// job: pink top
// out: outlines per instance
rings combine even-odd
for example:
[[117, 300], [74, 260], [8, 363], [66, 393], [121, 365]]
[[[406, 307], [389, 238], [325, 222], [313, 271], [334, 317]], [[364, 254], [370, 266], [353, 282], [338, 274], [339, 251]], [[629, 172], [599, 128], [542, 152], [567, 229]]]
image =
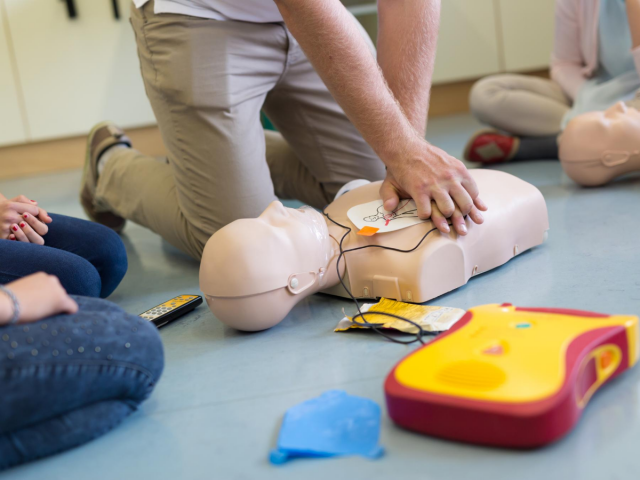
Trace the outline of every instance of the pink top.
[[[551, 78], [558, 83], [569, 97], [574, 100], [583, 83], [595, 73], [598, 67], [598, 34], [599, 0], [557, 0], [556, 4], [554, 49], [551, 62]], [[640, 74], [640, 46], [632, 50], [637, 72]]]

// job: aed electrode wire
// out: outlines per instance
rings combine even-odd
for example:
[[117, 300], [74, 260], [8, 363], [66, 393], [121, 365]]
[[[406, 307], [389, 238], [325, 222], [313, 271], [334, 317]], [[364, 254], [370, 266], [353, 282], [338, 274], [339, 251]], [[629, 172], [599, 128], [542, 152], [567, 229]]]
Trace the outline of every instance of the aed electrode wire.
[[[345, 239], [352, 231], [351, 227], [346, 226], [339, 223], [332, 219], [326, 211], [322, 211], [328, 220], [340, 227], [347, 230], [338, 243], [340, 252], [336, 264], [337, 274], [341, 284], [350, 297], [354, 302], [359, 313], [353, 316], [352, 320], [361, 317], [364, 323], [356, 322], [358, 325], [365, 326], [393, 342], [407, 345], [418, 341], [423, 344], [422, 336], [432, 332], [425, 332], [421, 325], [407, 318], [386, 312], [362, 312], [358, 301], [354, 296], [346, 285], [340, 272], [340, 261], [346, 254], [350, 252], [368, 248], [379, 248], [393, 251], [401, 253], [410, 253], [416, 250], [431, 233], [438, 229], [435, 227], [428, 231], [424, 235], [415, 247], [407, 250], [379, 245], [367, 245], [346, 250], [343, 249], [343, 243]], [[415, 339], [408, 341], [399, 340], [387, 334], [379, 329], [385, 324], [379, 323], [371, 323], [365, 317], [365, 315], [379, 315], [394, 318], [408, 323], [417, 327], [418, 331], [415, 335]]]

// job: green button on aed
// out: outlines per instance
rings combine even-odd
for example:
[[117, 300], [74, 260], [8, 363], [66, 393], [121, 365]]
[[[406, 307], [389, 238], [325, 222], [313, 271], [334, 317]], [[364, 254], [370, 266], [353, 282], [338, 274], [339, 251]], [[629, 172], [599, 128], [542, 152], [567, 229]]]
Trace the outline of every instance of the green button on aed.
[[520, 329], [527, 329], [532, 327], [532, 324], [527, 322], [523, 322], [515, 325], [515, 328]]

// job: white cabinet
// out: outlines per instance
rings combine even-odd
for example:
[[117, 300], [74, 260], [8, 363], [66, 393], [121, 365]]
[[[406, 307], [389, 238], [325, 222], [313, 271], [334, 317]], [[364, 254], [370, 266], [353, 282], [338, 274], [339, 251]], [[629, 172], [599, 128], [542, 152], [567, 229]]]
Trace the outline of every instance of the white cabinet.
[[554, 33], [554, 18], [555, 0], [497, 0], [501, 30], [505, 70], [510, 72], [538, 70], [548, 68], [553, 45]]
[[[154, 124], [155, 120], [143, 88], [133, 32], [128, 21], [131, 0], [118, 0], [122, 19], [114, 19], [111, 0], [75, 0], [78, 18], [69, 19], [65, 1], [59, 0], [0, 0], [0, 145], [86, 134], [93, 124], [108, 118], [127, 128]], [[553, 39], [554, 0], [442, 0], [441, 22], [433, 82], [440, 83], [477, 78], [494, 73], [534, 70], [544, 68], [548, 65]], [[375, 39], [377, 27], [376, 5], [373, 0], [343, 0]]]
[[[433, 79], [434, 83], [441, 83], [478, 78], [486, 75], [503, 72], [517, 72], [537, 70], [548, 68], [554, 37], [554, 12], [555, 0], [443, 0], [441, 4], [441, 15], [437, 54]], [[361, 5], [367, 0], [342, 0], [348, 5], [375, 40], [376, 30], [375, 4]]]
[[3, 145], [24, 142], [27, 137], [18, 98], [18, 93], [15, 74], [11, 61], [7, 32], [5, 28], [5, 21], [3, 9], [0, 4], [0, 145]]
[[97, 122], [109, 119], [128, 127], [152, 124], [155, 120], [143, 88], [133, 33], [128, 19], [131, 0], [120, 0], [121, 20], [114, 19], [111, 0], [75, 0], [78, 16], [75, 20], [68, 17], [66, 3], [59, 0], [4, 0], [11, 30], [13, 46], [25, 101], [26, 114], [31, 134], [29, 139], [34, 140], [85, 134]]
[[441, 4], [441, 17], [437, 53], [433, 79], [433, 83], [440, 83], [475, 78], [499, 72], [500, 67], [494, 0], [443, 0]]
[[[441, 14], [437, 53], [434, 70], [433, 83], [441, 83], [476, 78], [501, 71], [494, 0], [444, 0], [441, 4]], [[375, 41], [377, 34], [377, 20], [375, 4], [362, 4], [356, 0], [343, 0]]]

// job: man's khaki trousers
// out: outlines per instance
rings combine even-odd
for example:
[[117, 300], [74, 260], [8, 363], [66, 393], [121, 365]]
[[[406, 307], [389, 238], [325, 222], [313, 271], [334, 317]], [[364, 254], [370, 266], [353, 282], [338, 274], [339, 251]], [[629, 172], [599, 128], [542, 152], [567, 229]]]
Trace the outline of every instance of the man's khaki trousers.
[[[344, 183], [357, 178], [381, 180], [385, 173], [384, 166], [337, 104], [297, 43], [282, 23], [263, 24], [212, 20], [172, 14], [154, 14], [152, 1], [140, 9], [132, 9], [131, 21], [135, 34], [144, 84], [168, 152], [168, 162], [162, 162], [132, 149], [118, 150], [107, 163], [98, 183], [95, 204], [149, 228], [192, 257], [199, 258], [209, 237], [226, 224], [240, 218], [257, 217], [275, 198], [296, 199], [318, 208], [325, 207]], [[262, 109], [280, 132], [265, 132], [259, 120]]]

